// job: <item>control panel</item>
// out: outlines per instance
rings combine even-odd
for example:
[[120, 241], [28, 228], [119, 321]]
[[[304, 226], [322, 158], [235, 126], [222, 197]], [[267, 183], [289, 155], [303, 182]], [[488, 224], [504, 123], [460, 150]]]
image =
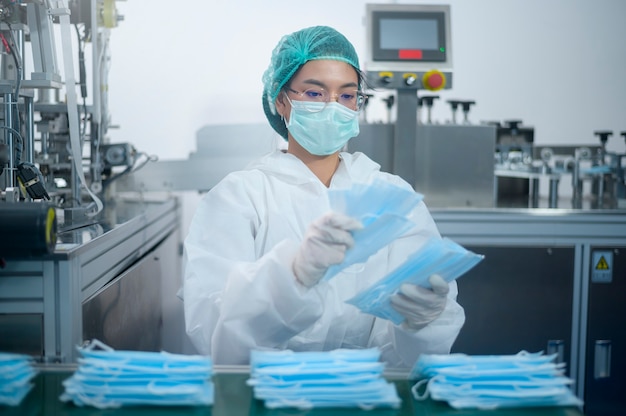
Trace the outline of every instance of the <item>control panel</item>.
[[426, 71], [366, 71], [366, 76], [370, 85], [375, 88], [381, 88], [398, 90], [399, 89], [410, 89], [434, 91], [451, 88], [452, 82], [452, 72], [443, 72], [436, 69]]
[[373, 87], [398, 90], [409, 89], [435, 91], [452, 88], [452, 58], [450, 28], [450, 7], [446, 5], [384, 4], [367, 4], [366, 16], [367, 20], [367, 59], [365, 65], [367, 80]]

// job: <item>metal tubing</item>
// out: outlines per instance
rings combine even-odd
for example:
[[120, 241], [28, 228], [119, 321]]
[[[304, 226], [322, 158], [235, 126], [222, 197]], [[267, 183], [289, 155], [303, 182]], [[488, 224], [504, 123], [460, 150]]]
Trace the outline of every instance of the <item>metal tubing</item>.
[[552, 208], [557, 208], [558, 202], [558, 194], [559, 178], [551, 178], [549, 182], [549, 207]]
[[15, 185], [14, 180], [14, 155], [14, 135], [12, 130], [13, 128], [13, 113], [12, 109], [13, 101], [13, 93], [4, 93], [4, 103], [5, 131], [5, 135], [8, 146], [9, 154], [9, 162], [8, 187], [13, 189]]
[[604, 203], [605, 193], [605, 185], [604, 180], [605, 178], [603, 174], [599, 174], [597, 180], [598, 191], [597, 194], [597, 202], [599, 207], [602, 207]]
[[532, 188], [531, 189], [532, 207], [536, 207], [535, 208], [539, 206], [539, 178], [532, 178], [531, 183]]
[[30, 163], [34, 163], [34, 110], [33, 97], [25, 96], [24, 99], [26, 116], [27, 118], [26, 125], [26, 136], [25, 140], [26, 152], [27, 153], [25, 159]]
[[394, 173], [402, 177], [414, 187], [416, 183], [415, 160], [414, 162], [416, 148], [417, 132], [417, 116], [418, 98], [416, 90], [406, 89], [398, 89], [397, 119], [394, 131], [393, 165]]

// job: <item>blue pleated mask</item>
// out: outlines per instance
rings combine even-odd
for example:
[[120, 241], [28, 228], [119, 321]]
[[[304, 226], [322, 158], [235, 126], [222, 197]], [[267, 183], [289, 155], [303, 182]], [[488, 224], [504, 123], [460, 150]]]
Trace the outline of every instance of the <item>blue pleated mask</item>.
[[65, 390], [60, 399], [64, 401], [70, 401], [79, 406], [87, 405], [99, 408], [115, 408], [128, 405], [209, 405], [213, 403], [214, 387], [211, 381], [212, 371], [212, 362], [209, 356], [173, 354], [165, 352], [116, 351], [95, 339], [87, 348], [78, 348], [82, 357], [78, 360], [79, 366], [75, 373], [63, 383]]
[[377, 349], [365, 349], [359, 350], [340, 349], [331, 351], [306, 352], [282, 351], [251, 351], [251, 377], [246, 383], [253, 387], [255, 399], [263, 400], [268, 408], [296, 407], [302, 409], [309, 409], [315, 407], [356, 407], [366, 409], [377, 407], [399, 407], [400, 401], [395, 385], [382, 378], [384, 363], [379, 361], [381, 352]]
[[31, 380], [36, 376], [37, 372], [32, 366], [32, 357], [20, 354], [4, 353], [0, 353], [0, 405], [4, 405], [15, 406], [19, 405], [24, 398], [33, 387]]
[[422, 354], [411, 371], [410, 379], [421, 379], [410, 389], [416, 400], [423, 400], [428, 397], [448, 402], [452, 407], [459, 409], [479, 409], [484, 410], [502, 408], [540, 406], [582, 406], [582, 401], [575, 396], [569, 388], [573, 381], [564, 375], [564, 363], [554, 364], [555, 354], [546, 356], [541, 353], [528, 353], [523, 351], [515, 355], [470, 356], [463, 354], [437, 355]]

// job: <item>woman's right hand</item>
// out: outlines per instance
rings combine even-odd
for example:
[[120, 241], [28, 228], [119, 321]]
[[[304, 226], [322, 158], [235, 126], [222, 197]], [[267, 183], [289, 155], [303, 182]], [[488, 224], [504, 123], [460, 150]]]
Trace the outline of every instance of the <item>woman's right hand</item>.
[[336, 212], [331, 212], [319, 218], [310, 225], [293, 263], [293, 270], [297, 280], [307, 287], [311, 287], [318, 283], [331, 265], [341, 263], [345, 256], [345, 252], [355, 244], [351, 232], [363, 228], [362, 224], [358, 220]]

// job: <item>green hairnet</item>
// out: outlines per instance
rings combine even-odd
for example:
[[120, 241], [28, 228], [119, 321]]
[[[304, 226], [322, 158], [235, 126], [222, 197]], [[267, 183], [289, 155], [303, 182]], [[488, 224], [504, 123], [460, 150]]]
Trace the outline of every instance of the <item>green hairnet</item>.
[[277, 113], [274, 103], [282, 88], [305, 63], [312, 60], [336, 60], [345, 62], [353, 66], [356, 70], [360, 71], [358, 57], [354, 48], [347, 38], [333, 28], [325, 26], [316, 26], [303, 29], [283, 37], [273, 51], [270, 64], [263, 76], [262, 80], [264, 85], [263, 96], [263, 108], [270, 124], [283, 138], [287, 139], [287, 128], [281, 118]]

